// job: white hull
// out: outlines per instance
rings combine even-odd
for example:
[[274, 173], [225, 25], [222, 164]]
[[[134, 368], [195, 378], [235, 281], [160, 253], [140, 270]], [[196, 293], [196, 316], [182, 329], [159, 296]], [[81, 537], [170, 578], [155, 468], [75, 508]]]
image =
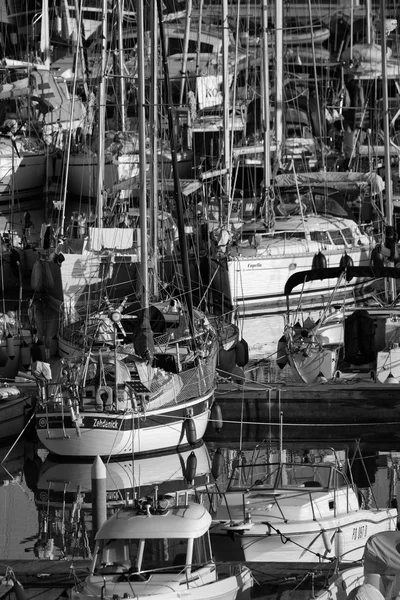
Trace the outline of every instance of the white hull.
[[[342, 562], [350, 562], [362, 560], [366, 539], [375, 533], [387, 530], [395, 530], [397, 525], [397, 516], [394, 511], [383, 509], [375, 512], [361, 510], [357, 513], [345, 515], [337, 519], [323, 520], [315, 522], [292, 524], [283, 524], [278, 526], [281, 536], [271, 531], [271, 535], [265, 535], [267, 524], [255, 524], [249, 532], [245, 532], [240, 539], [246, 562], [309, 562], [330, 560], [340, 555]], [[282, 535], [292, 540], [286, 542]], [[337, 533], [340, 527], [342, 534]], [[339, 545], [343, 550], [338, 552]]]
[[[313, 383], [320, 374], [328, 380], [334, 378], [338, 380], [362, 379], [372, 382], [385, 383], [393, 378], [400, 380], [400, 330], [398, 326], [399, 315], [396, 308], [360, 307], [354, 308], [353, 315], [350, 309], [344, 313], [340, 310], [328, 314], [323, 322], [311, 329], [312, 335], [301, 335], [299, 329], [287, 330], [287, 357], [293, 373], [297, 380], [306, 383]], [[347, 364], [343, 361], [351, 350], [351, 344], [345, 342], [346, 323], [359, 313], [361, 317], [365, 313], [364, 322], [359, 326], [365, 328], [365, 335], [368, 336], [368, 324], [373, 323], [373, 334], [370, 339], [371, 351], [365, 360], [353, 364], [350, 357]], [[351, 339], [357, 341], [356, 333], [353, 333]], [[349, 325], [349, 339], [351, 334], [351, 325]]]
[[175, 404], [155, 410], [146, 411], [145, 415], [135, 415], [132, 411], [123, 415], [91, 411], [81, 413], [82, 423], [78, 431], [73, 424], [70, 415], [63, 415], [59, 412], [37, 414], [37, 434], [40, 441], [51, 453], [63, 456], [79, 457], [114, 456], [149, 454], [188, 445], [184, 423], [189, 410], [194, 410], [192, 418], [196, 431], [196, 441], [201, 440], [205, 433], [209, 418], [213, 395], [213, 390], [203, 396], [188, 402]]
[[48, 154], [43, 151], [36, 154], [24, 154], [19, 158], [16, 154], [12, 155], [0, 155], [0, 206], [8, 205], [12, 199], [23, 199], [38, 195], [42, 192], [46, 182], [46, 164], [48, 160]]
[[27, 421], [27, 412], [30, 406], [27, 395], [20, 395], [19, 397], [2, 400], [0, 406], [0, 438], [2, 443], [9, 439], [16, 438], [23, 430]]
[[[71, 155], [68, 170], [67, 188], [69, 193], [76, 196], [88, 198], [95, 198], [97, 193], [97, 183], [99, 175], [98, 162], [96, 153], [92, 155], [88, 154], [81, 154]], [[111, 189], [113, 186], [122, 181], [138, 175], [139, 169], [138, 154], [125, 155], [119, 156], [117, 160], [105, 164], [104, 181], [104, 189]]]
[[[315, 252], [306, 252], [298, 246], [290, 253], [260, 256], [255, 248], [251, 255], [246, 256], [240, 255], [232, 257], [228, 264], [229, 282], [232, 301], [239, 318], [245, 319], [262, 316], [283, 313], [287, 310], [286, 298], [284, 291], [287, 280], [294, 273], [310, 269]], [[337, 284], [337, 277], [333, 279], [310, 281], [303, 286], [299, 286], [297, 293], [291, 293], [291, 305], [297, 306], [300, 296], [303, 309], [321, 309], [329, 299]], [[353, 294], [359, 291], [361, 295], [366, 285], [365, 279], [361, 281], [353, 280], [342, 286], [343, 295], [353, 302], [354, 298]], [[359, 250], [355, 249], [348, 252], [355, 265], [370, 265], [370, 252], [365, 249]], [[344, 252], [344, 247], [336, 252], [324, 251], [328, 267], [338, 267]], [[336, 294], [340, 295], [340, 288]]]
[[165, 585], [163, 586], [162, 593], [156, 591], [158, 587], [160, 590], [160, 583], [149, 583], [146, 585], [134, 584], [127, 585], [107, 583], [107, 590], [106, 595], [94, 595], [90, 593], [83, 593], [72, 591], [70, 596], [71, 600], [92, 600], [95, 598], [104, 598], [104, 600], [110, 600], [114, 597], [126, 597], [120, 594], [127, 593], [134, 593], [134, 596], [125, 596], [141, 600], [176, 600], [180, 600], [184, 597], [187, 600], [233, 600], [237, 599], [243, 600], [251, 598], [252, 579], [250, 570], [244, 567], [239, 575], [227, 577], [218, 581], [203, 584], [199, 582], [196, 587], [196, 581], [192, 582], [193, 587], [181, 585], [181, 590], [169, 592], [165, 591]]

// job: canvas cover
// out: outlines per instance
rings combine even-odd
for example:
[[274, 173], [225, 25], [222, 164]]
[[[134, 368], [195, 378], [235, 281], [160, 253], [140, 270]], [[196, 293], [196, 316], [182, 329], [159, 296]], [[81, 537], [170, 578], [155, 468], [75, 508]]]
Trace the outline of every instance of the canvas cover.
[[382, 575], [397, 575], [400, 571], [400, 531], [384, 531], [376, 534], [370, 537], [367, 541], [364, 552], [364, 574], [372, 573]]

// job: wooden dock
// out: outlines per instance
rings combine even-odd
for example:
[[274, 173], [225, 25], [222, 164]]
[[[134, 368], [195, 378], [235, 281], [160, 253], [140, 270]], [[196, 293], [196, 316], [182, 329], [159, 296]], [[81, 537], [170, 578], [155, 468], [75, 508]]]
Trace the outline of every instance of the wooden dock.
[[356, 439], [360, 440], [361, 446], [383, 450], [392, 450], [399, 447], [400, 437], [400, 384], [389, 385], [374, 383], [352, 382], [346, 383], [335, 381], [316, 384], [276, 384], [266, 385], [253, 382], [242, 385], [231, 383], [223, 383], [217, 386], [215, 400], [221, 407], [224, 424], [219, 434], [210, 422], [204, 439], [211, 444], [228, 444], [235, 441], [252, 444], [268, 440], [278, 443], [282, 439], [283, 447], [301, 446], [309, 448], [310, 444], [340, 447], [353, 444]]

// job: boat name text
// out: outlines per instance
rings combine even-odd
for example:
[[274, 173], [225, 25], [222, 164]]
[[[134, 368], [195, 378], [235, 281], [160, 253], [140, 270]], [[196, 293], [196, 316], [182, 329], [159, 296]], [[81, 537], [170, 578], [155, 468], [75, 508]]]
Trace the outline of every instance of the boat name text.
[[96, 428], [117, 429], [118, 429], [118, 421], [116, 420], [111, 420], [95, 418], [94, 420], [93, 427]]

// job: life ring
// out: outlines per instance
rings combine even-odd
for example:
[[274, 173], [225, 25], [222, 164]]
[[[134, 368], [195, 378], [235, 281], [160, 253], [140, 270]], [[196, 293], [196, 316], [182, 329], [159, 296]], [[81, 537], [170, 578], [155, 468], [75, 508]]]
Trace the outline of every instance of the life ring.
[[96, 394], [96, 409], [99, 411], [106, 411], [112, 409], [113, 401], [113, 391], [111, 387], [106, 385], [98, 387]]

